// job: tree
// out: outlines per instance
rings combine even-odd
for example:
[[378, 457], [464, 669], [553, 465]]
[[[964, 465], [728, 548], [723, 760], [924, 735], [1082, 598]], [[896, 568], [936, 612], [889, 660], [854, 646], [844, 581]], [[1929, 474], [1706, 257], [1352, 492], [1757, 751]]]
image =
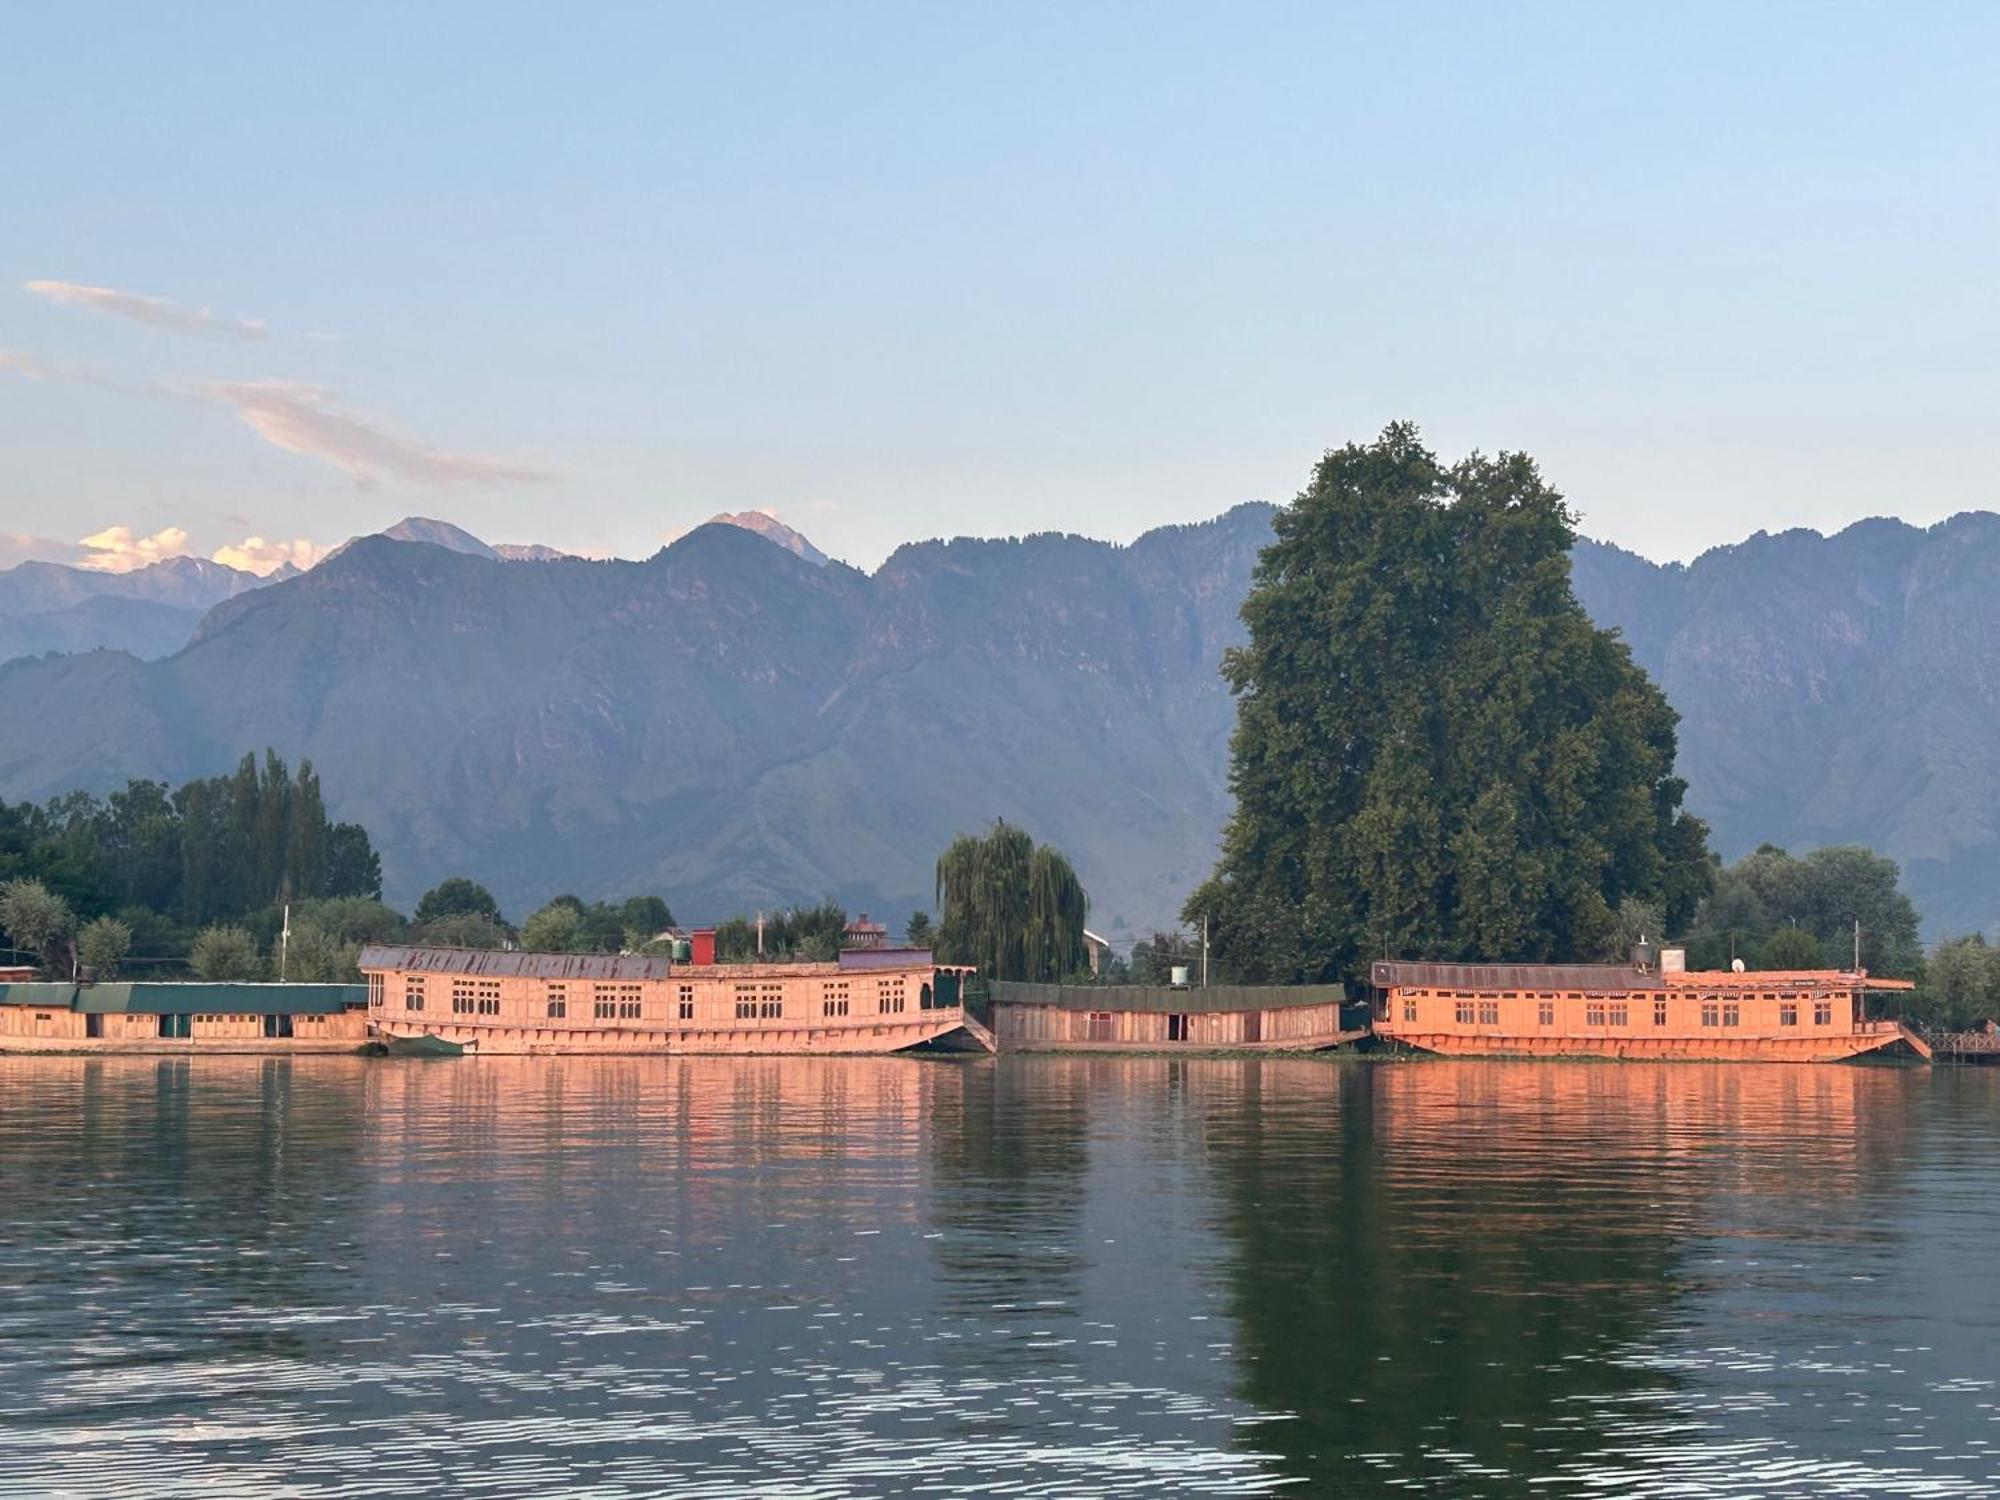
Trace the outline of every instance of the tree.
[[504, 922], [496, 900], [486, 888], [466, 877], [449, 877], [421, 896], [412, 918], [417, 926], [426, 927], [450, 916], [469, 915], [483, 917], [497, 926], [503, 926]]
[[1677, 716], [1614, 634], [1594, 628], [1569, 587], [1574, 517], [1525, 454], [1476, 455], [1444, 468], [1408, 424], [1392, 424], [1376, 442], [1327, 453], [1296, 501], [1279, 515], [1242, 610], [1249, 643], [1226, 653], [1223, 670], [1239, 707], [1229, 777], [1236, 804], [1215, 873], [1186, 903], [1184, 919], [1209, 918], [1217, 967], [1241, 979], [1314, 979], [1359, 975], [1369, 957], [1568, 960], [1601, 953], [1627, 898], [1660, 904], [1667, 925], [1686, 923], [1709, 880], [1705, 826], [1680, 809], [1685, 785], [1673, 775]]
[[1083, 938], [1088, 898], [1067, 858], [1051, 845], [1036, 846], [1027, 832], [997, 820], [986, 836], [960, 835], [939, 858], [936, 875], [936, 899], [940, 915], [936, 947], [948, 962], [973, 964], [989, 979], [1057, 981], [1088, 967]]
[[359, 895], [346, 895], [296, 903], [293, 907], [294, 926], [309, 923], [318, 927], [341, 944], [360, 944], [388, 942], [400, 936], [407, 924], [399, 914], [375, 898]]
[[1898, 977], [1914, 977], [1921, 960], [1918, 913], [1901, 887], [1897, 862], [1860, 846], [1832, 846], [1799, 857], [1767, 844], [1717, 873], [1712, 893], [1701, 905], [1689, 942], [1689, 960], [1699, 966], [1724, 967], [1731, 956], [1749, 956], [1783, 928], [1796, 925], [1817, 940], [1824, 962], [1851, 963], [1855, 923], [1861, 927], [1861, 965], [1871, 972]]
[[358, 966], [359, 944], [343, 941], [312, 920], [294, 920], [285, 957], [285, 979], [297, 983], [359, 983], [362, 977]]
[[413, 941], [438, 946], [483, 949], [499, 949], [508, 941], [508, 932], [491, 917], [475, 912], [450, 913], [413, 929], [410, 935]]
[[119, 967], [130, 951], [133, 936], [131, 927], [113, 916], [100, 916], [85, 924], [77, 933], [76, 946], [79, 965], [96, 979], [102, 981], [115, 979]]
[[619, 922], [626, 939], [626, 946], [635, 949], [642, 947], [672, 926], [674, 921], [672, 912], [664, 899], [656, 895], [629, 897], [618, 909]]
[[71, 971], [69, 941], [76, 925], [69, 903], [35, 879], [14, 879], [0, 886], [0, 930], [6, 931], [15, 947], [38, 955], [46, 972], [66, 978]]
[[573, 899], [566, 901], [559, 898], [526, 917], [521, 926], [521, 946], [534, 952], [590, 951], [583, 907]]
[[266, 978], [266, 966], [253, 937], [245, 928], [233, 925], [215, 924], [204, 928], [196, 936], [190, 954], [190, 966], [197, 978], [207, 981], [252, 981]]
[[1657, 947], [1667, 940], [1663, 908], [1659, 903], [1627, 897], [1614, 913], [1612, 929], [1603, 948], [1597, 956], [1603, 961], [1621, 964], [1627, 963], [1634, 948], [1643, 941]]
[[927, 912], [920, 909], [912, 912], [905, 928], [905, 941], [908, 946], [914, 948], [928, 948], [932, 946], [935, 935], [931, 917]]
[[1756, 966], [1759, 970], [1813, 970], [1827, 967], [1825, 952], [1818, 938], [1801, 926], [1787, 925], [1776, 930], [1762, 945]]

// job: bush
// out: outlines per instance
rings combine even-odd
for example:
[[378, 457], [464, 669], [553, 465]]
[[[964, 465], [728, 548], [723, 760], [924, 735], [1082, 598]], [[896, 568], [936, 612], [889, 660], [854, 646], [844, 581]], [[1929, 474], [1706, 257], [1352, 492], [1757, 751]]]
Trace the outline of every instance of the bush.
[[266, 965], [251, 934], [244, 927], [218, 924], [207, 927], [197, 934], [190, 953], [190, 966], [197, 978], [208, 981], [254, 981], [267, 977]]
[[101, 916], [84, 925], [77, 934], [76, 946], [79, 965], [100, 982], [115, 979], [120, 965], [129, 953], [132, 942], [132, 930], [127, 924], [113, 917]]

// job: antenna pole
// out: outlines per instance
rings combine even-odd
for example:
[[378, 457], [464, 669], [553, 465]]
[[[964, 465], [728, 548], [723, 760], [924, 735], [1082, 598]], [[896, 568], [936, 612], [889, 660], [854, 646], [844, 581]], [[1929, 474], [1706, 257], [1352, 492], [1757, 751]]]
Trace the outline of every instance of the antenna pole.
[[1202, 986], [1205, 990], [1209, 985], [1209, 916], [1204, 912], [1202, 919]]

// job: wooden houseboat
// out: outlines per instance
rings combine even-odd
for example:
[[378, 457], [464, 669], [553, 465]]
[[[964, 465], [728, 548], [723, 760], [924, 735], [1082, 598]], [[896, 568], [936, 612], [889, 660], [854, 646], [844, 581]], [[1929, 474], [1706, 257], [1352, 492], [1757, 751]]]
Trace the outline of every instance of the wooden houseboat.
[[961, 970], [935, 964], [930, 950], [871, 947], [843, 951], [833, 963], [716, 963], [712, 934], [697, 933], [690, 958], [521, 952], [421, 946], [369, 946], [361, 953], [371, 1030], [392, 1045], [423, 1043], [486, 1054], [636, 1053], [702, 1054], [886, 1053], [922, 1045], [990, 1051], [986, 1029], [965, 1015], [960, 997]]
[[1356, 1041], [1367, 1035], [1364, 1019], [1343, 1030], [1341, 985], [1204, 987], [1115, 985], [1101, 986], [997, 982], [991, 985], [994, 1036], [1001, 1050], [1155, 1051], [1185, 1048], [1208, 1051], [1318, 1050]]
[[1383, 1039], [1432, 1052], [1453, 1054], [1823, 1062], [1892, 1049], [1928, 1059], [1932, 1052], [1924, 1039], [1898, 1020], [1867, 1020], [1863, 1000], [1867, 991], [1913, 989], [1910, 981], [1871, 978], [1865, 971], [1686, 971], [1680, 950], [1667, 949], [1654, 962], [1642, 951], [1631, 964], [1536, 965], [1375, 962], [1370, 975], [1376, 992], [1375, 1031]]
[[252, 1053], [271, 1052], [354, 1052], [367, 1043], [366, 989], [361, 985], [179, 982], [34, 983], [0, 983], [0, 1052]]

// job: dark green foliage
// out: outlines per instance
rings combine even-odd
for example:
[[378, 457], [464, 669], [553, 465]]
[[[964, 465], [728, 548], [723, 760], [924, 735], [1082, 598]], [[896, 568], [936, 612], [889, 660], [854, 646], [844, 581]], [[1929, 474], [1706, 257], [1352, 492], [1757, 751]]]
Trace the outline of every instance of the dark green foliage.
[[238, 925], [218, 924], [204, 928], [196, 935], [190, 953], [189, 964], [196, 978], [209, 981], [257, 981], [269, 978], [268, 968], [252, 934], [246, 929]]
[[45, 973], [53, 977], [68, 977], [74, 967], [72, 941], [76, 931], [76, 919], [68, 901], [38, 880], [14, 879], [0, 885], [0, 930], [11, 949], [38, 958]]
[[[764, 915], [762, 957], [767, 961], [830, 961], [837, 958], [848, 918], [845, 909], [830, 901], [811, 907], [796, 907]], [[717, 959], [724, 963], [755, 962], [758, 958], [757, 924], [753, 918], [739, 916], [717, 925]]]
[[444, 880], [420, 897], [412, 919], [418, 927], [428, 927], [448, 917], [467, 915], [482, 917], [497, 925], [505, 925], [497, 901], [485, 887], [466, 877], [454, 876]]
[[1413, 426], [1396, 424], [1374, 442], [1326, 454], [1305, 491], [1279, 516], [1242, 611], [1250, 643], [1227, 653], [1223, 668], [1239, 707], [1230, 776], [1237, 803], [1215, 874], [1185, 904], [1186, 919], [1210, 918], [1215, 964], [1234, 979], [1285, 980], [1356, 977], [1370, 957], [1549, 960], [1595, 957], [1614, 936], [1616, 908], [1630, 898], [1660, 904], [1670, 925], [1687, 921], [1709, 878], [1703, 825], [1680, 810], [1684, 784], [1673, 775], [1676, 715], [1615, 636], [1594, 628], [1569, 588], [1573, 517], [1525, 455], [1473, 456], [1447, 470], [1421, 443]]
[[1063, 980], [1088, 968], [1083, 938], [1089, 899], [1067, 858], [1051, 845], [1036, 846], [1027, 832], [998, 820], [985, 836], [961, 835], [939, 856], [936, 878], [936, 900], [940, 914], [936, 951], [948, 962], [974, 965], [988, 979], [1044, 981]]
[[635, 896], [620, 902], [586, 902], [574, 894], [559, 895], [525, 919], [521, 928], [521, 946], [532, 951], [602, 953], [641, 950], [672, 924], [672, 914], [665, 901], [657, 896]]
[[2000, 947], [1989, 946], [1981, 933], [1940, 943], [1926, 964], [1921, 988], [1908, 1002], [1907, 1013], [1934, 1029], [1944, 1031], [1967, 1030], [1986, 1020], [2000, 1018]]
[[132, 940], [131, 927], [114, 917], [101, 915], [82, 926], [76, 934], [76, 950], [79, 969], [100, 981], [117, 979], [121, 965], [130, 951]]
[[1199, 942], [1185, 933], [1157, 931], [1149, 937], [1134, 944], [1127, 964], [1130, 983], [1145, 985], [1164, 985], [1171, 982], [1173, 967], [1189, 968], [1191, 977], [1198, 977], [1200, 959]]
[[1798, 925], [1787, 925], [1778, 929], [1762, 944], [1753, 967], [1759, 970], [1780, 971], [1814, 970], [1828, 967], [1827, 955], [1819, 939]]
[[907, 945], [914, 948], [928, 948], [932, 946], [936, 935], [929, 912], [919, 909], [912, 912], [905, 926], [904, 940]]
[[447, 914], [427, 923], [411, 928], [411, 941], [440, 946], [491, 949], [502, 948], [510, 938], [510, 932], [486, 914], [475, 912], [457, 912]]
[[1768, 844], [1717, 873], [1712, 892], [1702, 905], [1687, 944], [1691, 967], [1727, 967], [1733, 956], [1771, 969], [1768, 945], [1784, 928], [1796, 926], [1815, 941], [1823, 963], [1845, 967], [1853, 961], [1854, 923], [1861, 923], [1861, 963], [1873, 974], [1913, 978], [1921, 960], [1917, 911], [1901, 887], [1897, 862], [1858, 846], [1824, 847], [1799, 858]]

